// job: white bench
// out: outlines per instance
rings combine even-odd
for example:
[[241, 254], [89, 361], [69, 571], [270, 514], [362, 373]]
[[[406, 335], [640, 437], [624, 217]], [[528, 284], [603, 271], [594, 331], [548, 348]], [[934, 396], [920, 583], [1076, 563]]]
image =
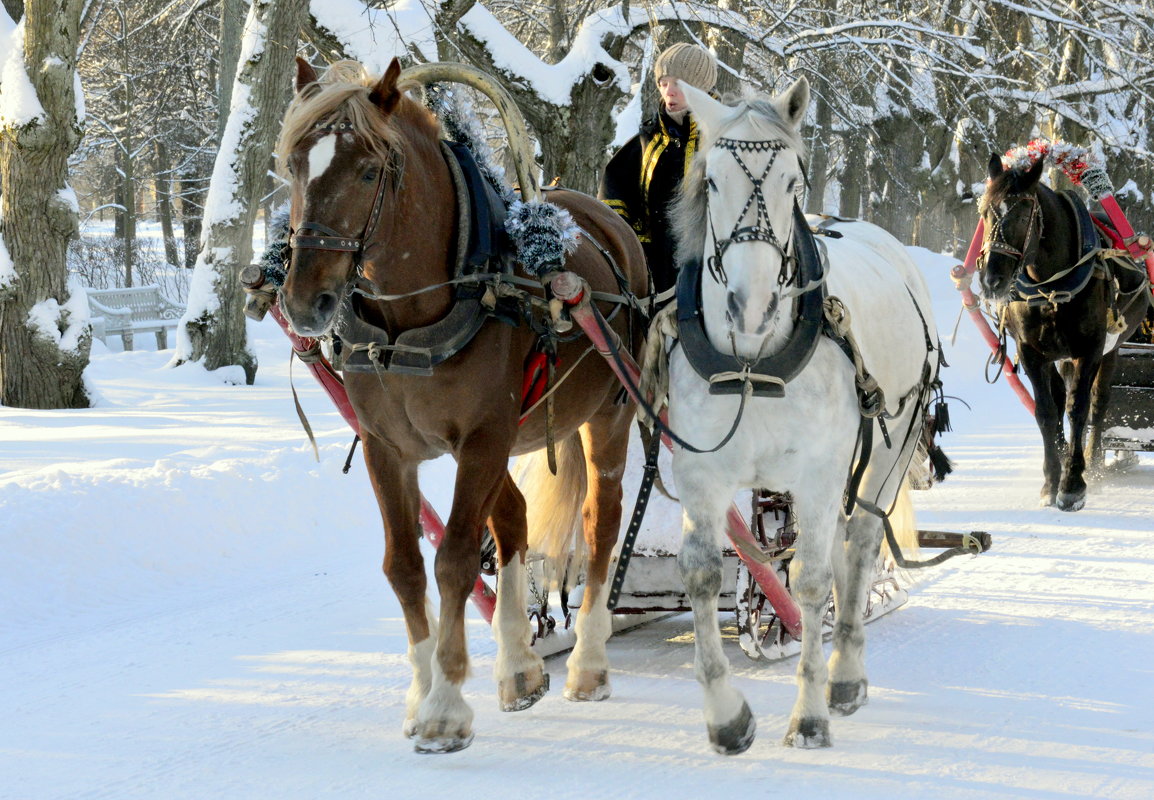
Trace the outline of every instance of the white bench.
[[87, 293], [94, 336], [107, 344], [106, 336], [121, 335], [124, 351], [132, 351], [134, 334], [152, 332], [156, 334], [158, 349], [167, 349], [167, 329], [176, 327], [184, 311], [183, 307], [170, 301], [162, 295], [157, 285], [110, 289], [88, 289]]

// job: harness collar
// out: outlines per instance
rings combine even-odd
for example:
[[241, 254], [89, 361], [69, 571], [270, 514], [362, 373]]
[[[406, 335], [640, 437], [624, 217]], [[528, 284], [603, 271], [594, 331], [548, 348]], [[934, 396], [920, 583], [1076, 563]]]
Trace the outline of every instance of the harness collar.
[[[347, 350], [341, 369], [352, 372], [388, 372], [429, 376], [435, 366], [456, 354], [470, 342], [486, 321], [489, 312], [480, 302], [485, 286], [478, 284], [457, 284], [454, 304], [446, 316], [430, 325], [404, 331], [391, 340], [389, 332], [365, 319], [357, 296], [349, 293], [342, 302], [337, 330]], [[504, 221], [507, 209], [499, 196], [481, 174], [468, 148], [460, 143], [442, 141], [442, 152], [454, 183], [458, 208], [458, 242], [454, 278], [485, 271], [512, 272], [512, 266], [501, 255], [509, 249], [504, 246]]]
[[797, 264], [791, 283], [799, 289], [794, 306], [794, 329], [786, 345], [779, 351], [752, 362], [722, 353], [714, 349], [707, 336], [701, 304], [702, 260], [698, 258], [684, 263], [679, 272], [677, 286], [677, 315], [678, 337], [688, 361], [698, 375], [709, 384], [710, 395], [741, 394], [747, 379], [753, 383], [753, 395], [764, 397], [783, 397], [785, 385], [802, 371], [811, 359], [824, 328], [823, 305], [827, 294], [823, 279], [824, 267], [814, 238], [795, 200], [793, 214], [792, 248]]
[[1060, 193], [1073, 217], [1078, 244], [1076, 251], [1078, 258], [1072, 266], [1044, 280], [1036, 281], [1031, 279], [1024, 264], [1020, 264], [1011, 293], [1011, 300], [1023, 301], [1032, 306], [1063, 303], [1071, 299], [1087, 286], [1099, 264], [1099, 260], [1094, 257], [1101, 245], [1098, 233], [1094, 226], [1090, 213], [1076, 192], [1067, 190]]

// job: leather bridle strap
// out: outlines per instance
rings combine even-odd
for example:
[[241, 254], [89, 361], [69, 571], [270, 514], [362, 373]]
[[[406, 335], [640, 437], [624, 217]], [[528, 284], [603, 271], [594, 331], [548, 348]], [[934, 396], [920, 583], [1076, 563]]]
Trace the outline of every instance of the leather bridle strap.
[[988, 227], [988, 233], [980, 254], [984, 258], [992, 252], [1018, 259], [1016, 269], [1023, 273], [1031, 264], [1040, 246], [1041, 230], [1040, 203], [1037, 196], [1029, 195], [1016, 202], [1030, 202], [1030, 214], [1022, 250], [1015, 249], [1005, 241], [1003, 229], [1006, 214], [999, 214], [991, 208], [991, 213], [994, 218], [994, 223]]
[[[289, 244], [292, 249], [311, 249], [354, 253], [359, 271], [359, 263], [378, 225], [382, 210], [389, 176], [399, 172], [399, 165], [382, 165], [372, 206], [365, 225], [359, 238], [348, 237], [318, 222], [308, 221], [302, 222], [298, 228], [291, 232]], [[303, 235], [298, 231], [316, 231], [321, 235]]]
[[[329, 250], [345, 252], [359, 252], [361, 248], [361, 240], [348, 238], [328, 227], [316, 222], [304, 222], [289, 238], [290, 247], [296, 249], [310, 249]], [[304, 230], [316, 231], [323, 235], [303, 235], [298, 232]]]

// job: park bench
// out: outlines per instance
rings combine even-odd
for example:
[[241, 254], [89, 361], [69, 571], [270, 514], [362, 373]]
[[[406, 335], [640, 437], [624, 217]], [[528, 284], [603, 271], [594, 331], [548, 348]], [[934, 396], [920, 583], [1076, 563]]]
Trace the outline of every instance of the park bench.
[[88, 289], [87, 293], [94, 336], [107, 344], [106, 336], [121, 335], [124, 351], [132, 350], [134, 334], [154, 332], [156, 336], [158, 349], [167, 349], [167, 329], [176, 327], [184, 311], [183, 307], [165, 298], [156, 284], [147, 286], [107, 289]]

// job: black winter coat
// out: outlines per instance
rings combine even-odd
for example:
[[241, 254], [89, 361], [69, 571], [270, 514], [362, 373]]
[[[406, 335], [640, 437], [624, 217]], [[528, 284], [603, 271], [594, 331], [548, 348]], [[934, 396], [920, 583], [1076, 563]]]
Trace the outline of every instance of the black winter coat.
[[640, 133], [632, 138], [612, 157], [603, 174], [598, 197], [621, 215], [637, 234], [645, 251], [655, 290], [660, 292], [673, 286], [676, 281], [677, 268], [674, 258], [675, 245], [670, 224], [670, 206], [697, 146], [698, 138], [696, 125], [688, 112], [683, 123], [677, 124], [662, 110], [658, 115], [642, 124]]

